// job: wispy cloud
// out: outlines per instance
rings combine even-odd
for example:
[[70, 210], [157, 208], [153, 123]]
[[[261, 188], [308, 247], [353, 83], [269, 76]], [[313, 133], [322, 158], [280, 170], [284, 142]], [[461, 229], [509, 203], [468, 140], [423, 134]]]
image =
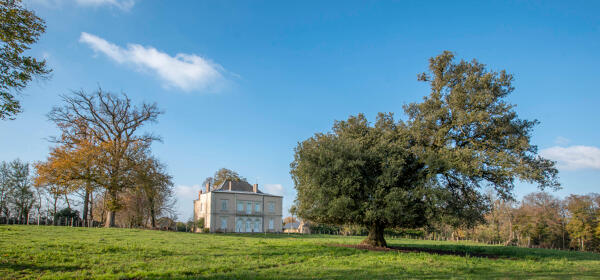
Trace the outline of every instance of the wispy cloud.
[[[135, 4], [137, 0], [75, 0], [74, 2], [81, 6], [88, 6], [92, 7], [107, 6], [114, 7], [120, 9], [124, 11], [129, 11]], [[66, 2], [68, 2], [65, 4], [69, 4], [73, 1], [61, 0], [29, 0], [34, 3], [39, 3], [43, 5], [52, 7], [54, 6], [61, 5]]]
[[136, 44], [127, 44], [126, 49], [97, 36], [82, 31], [80, 38], [80, 42], [86, 44], [96, 52], [102, 53], [118, 63], [132, 65], [139, 70], [145, 71], [153, 73], [161, 79], [166, 87], [174, 87], [188, 92], [197, 90], [212, 91], [218, 90], [224, 84], [225, 80], [221, 72], [225, 70], [219, 65], [211, 62], [197, 55], [180, 53], [173, 56], [160, 51], [153, 47]]
[[264, 192], [271, 194], [282, 196], [285, 194], [285, 190], [282, 184], [265, 184], [264, 187]]
[[558, 167], [566, 170], [589, 169], [600, 169], [600, 148], [592, 146], [578, 146], [574, 146], [564, 147], [556, 146], [539, 151], [541, 155], [547, 158], [557, 161]]
[[198, 192], [200, 189], [200, 185], [194, 185], [190, 186], [184, 185], [179, 185], [174, 188], [174, 192], [177, 197], [182, 198], [192, 198], [192, 200], [197, 198], [198, 196]]
[[193, 217], [193, 201], [197, 199], [199, 194], [200, 185], [178, 185], [174, 187], [174, 194], [177, 201], [176, 206], [175, 204], [176, 211], [180, 220], [186, 220]]
[[135, 0], [76, 0], [77, 3], [81, 5], [95, 6], [99, 6], [104, 5], [113, 6], [123, 10], [130, 10], [134, 5], [135, 4]]
[[570, 143], [570, 139], [569, 139], [565, 137], [560, 136], [556, 138], [554, 142], [556, 142], [554, 143], [560, 146], [563, 146], [568, 144]]

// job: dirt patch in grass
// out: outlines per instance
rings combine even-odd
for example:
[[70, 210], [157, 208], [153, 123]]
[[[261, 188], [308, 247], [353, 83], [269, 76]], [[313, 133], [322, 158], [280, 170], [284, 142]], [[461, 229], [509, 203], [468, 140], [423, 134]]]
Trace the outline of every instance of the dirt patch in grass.
[[367, 245], [341, 244], [329, 244], [329, 246], [351, 248], [363, 250], [378, 251], [392, 251], [406, 253], [420, 253], [420, 252], [432, 254], [444, 255], [465, 256], [482, 258], [495, 259], [510, 259], [505, 256], [489, 254], [469, 252], [453, 251], [435, 249], [427, 248], [405, 247], [398, 246], [382, 247], [378, 247]]

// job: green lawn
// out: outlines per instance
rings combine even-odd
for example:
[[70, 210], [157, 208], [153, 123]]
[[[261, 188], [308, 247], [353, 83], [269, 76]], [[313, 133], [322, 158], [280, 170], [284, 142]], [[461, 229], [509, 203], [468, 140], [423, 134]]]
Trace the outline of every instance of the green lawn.
[[321, 235], [277, 235], [199, 234], [120, 229], [93, 229], [41, 226], [0, 226], [0, 278], [7, 279], [29, 278], [36, 279], [77, 278], [136, 279], [201, 279], [205, 278], [232, 279], [320, 279], [324, 278], [345, 279], [399, 279], [423, 278], [430, 279], [445, 278], [468, 279], [514, 278], [527, 279], [600, 279], [600, 254], [493, 246], [464, 242], [441, 242], [400, 239], [387, 239], [390, 246], [422, 247], [487, 254], [500, 255], [499, 259], [418, 253], [378, 252], [328, 246], [328, 244], [351, 244], [360, 242], [361, 237], [344, 237]]

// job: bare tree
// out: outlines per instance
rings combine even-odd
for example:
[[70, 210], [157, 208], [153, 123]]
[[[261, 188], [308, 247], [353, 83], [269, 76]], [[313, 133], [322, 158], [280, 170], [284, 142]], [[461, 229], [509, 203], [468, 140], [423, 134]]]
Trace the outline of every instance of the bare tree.
[[[157, 121], [158, 116], [162, 113], [155, 104], [148, 104], [144, 103], [138, 106], [134, 105], [125, 93], [117, 95], [99, 89], [90, 95], [82, 91], [77, 91], [70, 95], [62, 95], [64, 106], [56, 107], [48, 114], [50, 120], [56, 123], [62, 133], [60, 139], [55, 139], [58, 143], [77, 146], [82, 143], [92, 143], [91, 147], [99, 151], [93, 159], [94, 170], [90, 170], [89, 177], [84, 179], [106, 190], [107, 212], [105, 226], [110, 227], [115, 225], [115, 212], [120, 210], [119, 193], [131, 185], [133, 179], [131, 174], [136, 162], [132, 160], [139, 151], [145, 149], [155, 140], [160, 140], [157, 136], [150, 134], [141, 134], [140, 130], [143, 125]], [[81, 139], [92, 139], [85, 141]], [[91, 160], [88, 155], [87, 159]]]

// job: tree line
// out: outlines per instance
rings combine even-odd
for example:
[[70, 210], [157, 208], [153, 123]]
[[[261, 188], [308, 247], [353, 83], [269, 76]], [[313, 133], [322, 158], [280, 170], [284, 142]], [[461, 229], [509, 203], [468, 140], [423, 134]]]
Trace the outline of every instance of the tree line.
[[[385, 235], [391, 237], [457, 241], [462, 240], [468, 240], [490, 244], [498, 244], [506, 246], [512, 246], [600, 252], [600, 195], [595, 193], [580, 195], [573, 194], [561, 199], [547, 192], [534, 192], [525, 196], [520, 200], [508, 200], [502, 199], [490, 191], [486, 194], [487, 208], [480, 223], [471, 227], [465, 226], [457, 226], [439, 221], [432, 223], [425, 227], [417, 228], [410, 228], [394, 227], [386, 229]], [[347, 235], [368, 235], [368, 228], [353, 224], [337, 225], [310, 222], [311, 233], [317, 233]], [[292, 223], [292, 217], [287, 217], [283, 223]]]
[[42, 204], [41, 196], [46, 195], [47, 212], [55, 221], [62, 203], [68, 209], [73, 209], [75, 205], [81, 206], [82, 212], [74, 216], [79, 217], [84, 225], [99, 224], [106, 226], [147, 227], [156, 228], [158, 218], [165, 216], [175, 218], [172, 177], [168, 173], [164, 164], [151, 153], [151, 143], [160, 140], [158, 136], [142, 131], [143, 126], [156, 121], [161, 112], [155, 104], [143, 103], [135, 106], [125, 93], [117, 95], [99, 89], [91, 94], [80, 91], [62, 96], [63, 104], [52, 109], [48, 117], [59, 129], [60, 135], [50, 138], [53, 143], [47, 160], [33, 163], [34, 174], [29, 174], [29, 164], [16, 160], [3, 166], [3, 179], [2, 183], [3, 197], [12, 198], [13, 212], [4, 211], [4, 217], [8, 218], [17, 217], [22, 221], [34, 203], [33, 193], [38, 194], [37, 203]]
[[563, 199], [554, 196], [546, 192], [535, 192], [525, 196], [521, 201], [505, 200], [495, 198], [491, 199], [490, 211], [485, 214], [485, 223], [470, 229], [464, 229], [448, 227], [439, 227], [437, 231], [442, 232], [447, 236], [451, 232], [450, 238], [462, 238], [491, 243], [499, 243], [507, 245], [544, 248], [565, 249], [600, 252], [600, 195], [593, 193], [585, 195], [577, 195], [573, 194]]

